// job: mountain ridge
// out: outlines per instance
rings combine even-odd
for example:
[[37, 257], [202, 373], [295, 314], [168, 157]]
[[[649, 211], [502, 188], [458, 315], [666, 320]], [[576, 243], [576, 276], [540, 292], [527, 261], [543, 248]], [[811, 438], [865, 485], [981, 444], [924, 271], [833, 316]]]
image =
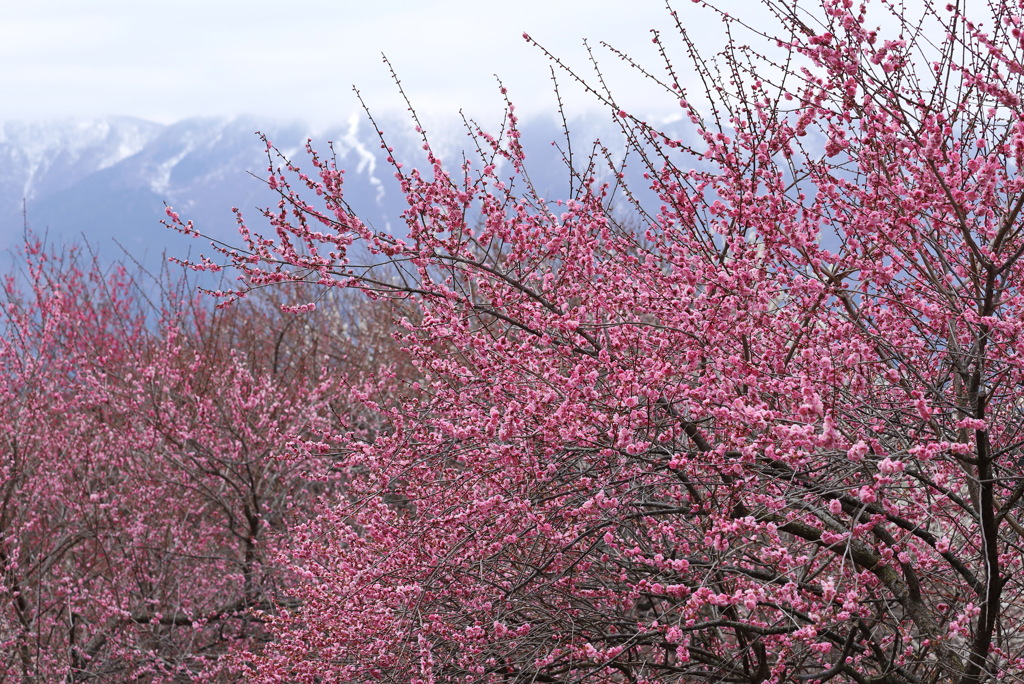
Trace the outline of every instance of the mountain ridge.
[[[301, 121], [240, 116], [190, 118], [166, 125], [129, 117], [0, 122], [0, 248], [9, 249], [21, 244], [26, 224], [36, 234], [45, 234], [50, 242], [79, 242], [83, 239], [103, 254], [121, 244], [133, 257], [150, 266], [162, 261], [164, 252], [184, 256], [202, 246], [161, 226], [167, 204], [195, 223], [200, 232], [229, 244], [238, 236], [231, 207], [238, 206], [252, 219], [260, 207], [276, 205], [278, 197], [258, 178], [267, 172], [268, 160], [265, 146], [256, 135], [258, 130], [302, 167], [307, 167], [305, 147], [308, 139], [323, 156], [333, 150], [340, 168], [345, 168], [346, 196], [366, 223], [384, 231], [400, 226], [400, 215], [408, 206], [395, 181], [375, 127], [364, 118], [355, 117], [334, 126], [315, 128]], [[535, 186], [556, 196], [564, 193], [569, 175], [553, 142], [565, 138], [560, 122], [537, 118], [522, 124], [522, 135], [532, 162], [531, 179]], [[389, 114], [376, 120], [398, 159], [412, 166], [425, 162], [421, 136], [409, 118]], [[473, 144], [463, 124], [450, 122], [431, 122], [429, 139], [436, 154], [452, 164]], [[614, 131], [610, 124], [593, 119], [572, 122], [586, 137]]]

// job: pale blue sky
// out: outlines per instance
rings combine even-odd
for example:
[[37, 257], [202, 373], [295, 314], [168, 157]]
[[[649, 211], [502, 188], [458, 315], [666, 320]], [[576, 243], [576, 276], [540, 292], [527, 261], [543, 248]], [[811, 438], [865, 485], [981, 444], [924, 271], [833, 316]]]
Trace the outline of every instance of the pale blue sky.
[[[383, 110], [397, 106], [397, 94], [379, 57], [383, 51], [391, 58], [415, 104], [424, 110], [455, 111], [464, 106], [474, 116], [488, 116], [501, 106], [492, 74], [502, 75], [520, 109], [527, 113], [552, 110], [547, 64], [541, 52], [522, 40], [524, 30], [572, 64], [586, 67], [580, 39], [607, 40], [649, 62], [655, 58], [648, 29], [670, 27], [663, 0], [493, 0], [182, 0], [38, 0], [7, 4], [0, 30], [0, 119], [131, 115], [166, 122], [194, 115], [254, 114], [326, 122], [344, 119], [356, 108], [350, 85], [358, 85], [373, 108]], [[623, 96], [637, 108], [658, 107], [648, 91], [635, 88], [638, 78], [616, 78], [614, 57], [602, 55]], [[698, 10], [687, 0], [673, 3], [684, 16], [697, 23]], [[583, 108], [582, 100], [574, 100], [570, 108]]]

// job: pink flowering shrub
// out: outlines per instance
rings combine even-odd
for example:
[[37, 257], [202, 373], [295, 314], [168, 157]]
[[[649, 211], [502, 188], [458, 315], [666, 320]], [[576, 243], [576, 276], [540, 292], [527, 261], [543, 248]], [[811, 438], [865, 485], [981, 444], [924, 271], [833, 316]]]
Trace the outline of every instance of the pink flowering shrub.
[[[1020, 3], [994, 1], [984, 31], [956, 8], [927, 9], [920, 25], [889, 3], [874, 3], [898, 29], [877, 32], [851, 0], [824, 0], [811, 6], [768, 3], [780, 24], [767, 35], [786, 53], [772, 62], [734, 44], [721, 60], [676, 69], [666, 36], [654, 36], [667, 68], [655, 74], [691, 126], [684, 140], [634, 116], [604, 90], [593, 89], [617, 115], [634, 163], [644, 166], [649, 188], [628, 187], [616, 166], [610, 186], [597, 179], [599, 156], [574, 169], [574, 194], [552, 200], [533, 190], [512, 106], [499, 136], [476, 131], [479, 159], [446, 165], [425, 140], [426, 167], [393, 166], [408, 203], [405, 235], [374, 232], [347, 208], [342, 170], [313, 153], [307, 171], [273, 154], [269, 180], [282, 202], [267, 213], [273, 237], [258, 236], [240, 217], [242, 248], [223, 252], [251, 287], [293, 281], [360, 290], [405, 303], [401, 338], [420, 378], [388, 408], [363, 391], [355, 397], [393, 427], [370, 438], [344, 431], [305, 447], [311, 453], [333, 449], [346, 481], [344, 495], [296, 532], [288, 554], [274, 557], [302, 577], [291, 604], [264, 618], [275, 644], [244, 662], [253, 681], [354, 682], [992, 682], [1024, 679], [1024, 573], [1021, 542], [1024, 293], [1023, 52]], [[707, 83], [706, 99], [690, 98], [678, 79], [686, 71]], [[631, 219], [608, 208], [612, 194], [632, 204]], [[677, 42], [692, 47], [681, 23]]]
[[[291, 546], [290, 528], [309, 519], [318, 496], [333, 490], [338, 480], [330, 458], [296, 455], [292, 439], [312, 439], [344, 413], [350, 373], [340, 363], [352, 350], [343, 337], [310, 330], [301, 319], [283, 314], [269, 301], [212, 313], [174, 290], [163, 290], [154, 309], [123, 269], [104, 270], [73, 252], [58, 256], [31, 244], [26, 250], [27, 278], [7, 278], [3, 293], [3, 337], [0, 343], [0, 422], [5, 426], [0, 441], [0, 681], [236, 681], [240, 674], [225, 658], [231, 650], [256, 651], [270, 637], [256, 612], [295, 604], [295, 576], [274, 557]], [[356, 433], [366, 437], [375, 424], [365, 421]]]

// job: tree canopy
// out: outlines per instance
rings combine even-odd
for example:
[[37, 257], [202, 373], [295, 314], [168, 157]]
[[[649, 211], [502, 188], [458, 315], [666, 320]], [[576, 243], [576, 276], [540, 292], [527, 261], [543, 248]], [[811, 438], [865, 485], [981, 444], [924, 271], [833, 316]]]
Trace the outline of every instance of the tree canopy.
[[[682, 129], [647, 121], [592, 77], [555, 64], [607, 106], [627, 145], [627, 159], [565, 153], [572, 191], [549, 198], [532, 186], [513, 104], [497, 134], [469, 123], [477, 157], [440, 160], [424, 131], [424, 163], [388, 159], [407, 201], [404, 231], [389, 235], [363, 223], [346, 202], [343, 170], [311, 149], [307, 162], [287, 159], [268, 142], [268, 181], [281, 200], [264, 214], [272, 233], [262, 236], [239, 214], [240, 246], [220, 254], [244, 279], [230, 299], [281, 282], [357, 290], [393, 304], [410, 369], [385, 374], [349, 394], [383, 429], [339, 428], [299, 440], [291, 459], [328, 460], [340, 488], [269, 557], [296, 577], [285, 602], [251, 603], [274, 645], [236, 653], [236, 665], [256, 681], [529, 682], [992, 682], [1024, 679], [1022, 366], [1017, 344], [1024, 322], [1024, 221], [1021, 2], [923, 7], [919, 21], [897, 2], [762, 2], [776, 24], [743, 26], [743, 16], [720, 15], [729, 43], [716, 58], [699, 53], [675, 11], [676, 34], [653, 34], [662, 63], [634, 73], [663, 88], [682, 116]], [[192, 234], [198, 230], [169, 209], [169, 222]], [[644, 171], [642, 183], [631, 182], [622, 164]]]

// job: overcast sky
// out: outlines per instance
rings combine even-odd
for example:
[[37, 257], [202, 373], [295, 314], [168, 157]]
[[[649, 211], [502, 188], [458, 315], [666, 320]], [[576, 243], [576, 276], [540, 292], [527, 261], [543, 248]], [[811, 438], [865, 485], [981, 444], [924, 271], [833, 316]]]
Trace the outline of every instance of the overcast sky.
[[[388, 54], [415, 105], [424, 110], [457, 112], [461, 106], [475, 116], [487, 116], [501, 106], [493, 74], [501, 75], [520, 109], [527, 113], [553, 110], [547, 61], [538, 49], [522, 40], [524, 31], [572, 65], [587, 67], [581, 39], [606, 40], [651, 64], [656, 57], [648, 29], [669, 29], [669, 19], [662, 0], [393, 0], [174, 0], [40, 0], [7, 4], [0, 29], [0, 120], [131, 115], [165, 123], [194, 115], [252, 114], [326, 122], [343, 120], [357, 107], [350, 87], [358, 86], [373, 109], [385, 110], [398, 105], [397, 92], [379, 55]], [[636, 78], [618, 79], [623, 99], [639, 109], [658, 108], [649, 90], [635, 90]], [[697, 22], [697, 11], [689, 1], [674, 3], [688, 21]], [[615, 81], [615, 57], [598, 50]], [[569, 108], [583, 108], [582, 100], [574, 99]]]

